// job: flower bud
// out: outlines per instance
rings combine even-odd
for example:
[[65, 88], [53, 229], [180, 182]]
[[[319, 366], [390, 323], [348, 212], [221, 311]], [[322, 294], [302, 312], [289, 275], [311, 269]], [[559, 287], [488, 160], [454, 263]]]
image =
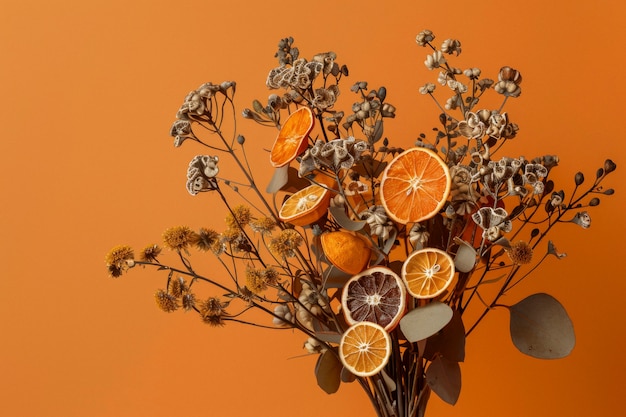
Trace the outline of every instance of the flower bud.
[[616, 165], [611, 159], [607, 159], [604, 164], [604, 170], [607, 174], [612, 172], [616, 169]]
[[580, 186], [584, 181], [584, 176], [582, 172], [577, 172], [575, 176], [575, 182], [576, 186]]

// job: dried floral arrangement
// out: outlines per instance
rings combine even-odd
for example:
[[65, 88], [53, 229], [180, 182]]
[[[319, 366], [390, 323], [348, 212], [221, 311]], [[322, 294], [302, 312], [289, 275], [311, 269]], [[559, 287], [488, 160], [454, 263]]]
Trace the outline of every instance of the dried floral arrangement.
[[[554, 297], [543, 293], [530, 295], [514, 305], [501, 304], [501, 298], [529, 276], [549, 257], [563, 258], [547, 236], [556, 225], [566, 223], [588, 228], [591, 220], [588, 210], [614, 191], [601, 185], [617, 166], [607, 159], [591, 181], [578, 171], [567, 193], [549, 178], [559, 159], [549, 154], [530, 159], [502, 155], [507, 142], [518, 135], [518, 127], [504, 110], [507, 100], [520, 97], [522, 76], [516, 69], [502, 66], [495, 80], [483, 77], [480, 68], [458, 69], [450, 62], [462, 52], [460, 40], [448, 39], [436, 47], [432, 31], [424, 30], [417, 35], [417, 44], [428, 49], [425, 65], [438, 73], [437, 83], [426, 83], [419, 92], [432, 98], [442, 112], [431, 139], [422, 133], [411, 149], [394, 148], [383, 133], [385, 120], [395, 118], [396, 108], [386, 100], [386, 88], [369, 89], [367, 82], [356, 82], [350, 89], [352, 106], [340, 111], [338, 100], [348, 68], [338, 63], [334, 52], [317, 54], [309, 60], [301, 57], [291, 38], [280, 39], [277, 53], [278, 65], [269, 71], [266, 84], [273, 92], [264, 104], [257, 100], [241, 117], [275, 129], [267, 164], [275, 173], [264, 191], [258, 187], [246, 154], [246, 139], [236, 133], [235, 82], [206, 83], [188, 94], [178, 112], [171, 131], [175, 146], [200, 145], [212, 154], [193, 157], [187, 169], [187, 190], [193, 195], [205, 193], [222, 201], [227, 210], [224, 229], [173, 227], [163, 233], [161, 245], [151, 244], [137, 254], [127, 244], [114, 247], [104, 259], [110, 276], [118, 277], [137, 265], [152, 267], [164, 274], [164, 286], [155, 293], [156, 305], [166, 313], [182, 310], [197, 313], [202, 321], [216, 328], [233, 322], [265, 327], [295, 329], [303, 333], [304, 349], [318, 356], [315, 368], [318, 385], [329, 394], [337, 391], [341, 383], [359, 382], [379, 416], [424, 416], [431, 391], [452, 405], [459, 396], [466, 338], [490, 311], [499, 307], [509, 310], [511, 339], [520, 352], [539, 358], [567, 357], [575, 343], [573, 326], [563, 306]], [[192, 252], [208, 253], [222, 265], [229, 279], [221, 281], [192, 265]], [[502, 103], [496, 110], [479, 107], [484, 94], [500, 94]], [[219, 162], [222, 157], [231, 157], [241, 173], [222, 175]], [[200, 297], [202, 286], [210, 288], [208, 297]]]

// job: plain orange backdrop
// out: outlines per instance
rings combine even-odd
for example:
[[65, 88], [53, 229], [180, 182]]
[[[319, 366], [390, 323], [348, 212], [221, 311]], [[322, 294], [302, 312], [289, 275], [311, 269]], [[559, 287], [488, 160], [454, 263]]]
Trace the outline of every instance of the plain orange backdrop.
[[[184, 187], [186, 163], [201, 149], [189, 144], [174, 150], [168, 129], [185, 94], [205, 81], [237, 80], [237, 103], [240, 109], [269, 94], [264, 85], [279, 38], [293, 35], [304, 57], [333, 49], [350, 69], [349, 83], [365, 80], [388, 88], [388, 101], [397, 106], [397, 118], [387, 124], [387, 136], [403, 147], [436, 124], [437, 109], [416, 90], [437, 76], [423, 67], [425, 50], [415, 45], [415, 34], [427, 27], [441, 39], [460, 38], [464, 46], [458, 65], [479, 66], [494, 77], [502, 64], [521, 69], [524, 78], [522, 96], [506, 107], [521, 129], [508, 152], [525, 155], [558, 154], [562, 160], [556, 174], [569, 188], [575, 171], [582, 170], [590, 179], [607, 156], [618, 162], [618, 171], [609, 182], [618, 192], [591, 212], [594, 225], [587, 231], [570, 224], [552, 237], [560, 251], [569, 253], [563, 261], [554, 260], [510, 296], [511, 303], [539, 290], [555, 295], [568, 309], [577, 333], [577, 345], [570, 358], [543, 362], [519, 354], [509, 340], [507, 311], [493, 311], [468, 341], [461, 396], [455, 408], [433, 398], [428, 412], [433, 416], [601, 416], [622, 414], [625, 340], [623, 252], [625, 203], [623, 141], [626, 88], [623, 80], [626, 8], [621, 1], [451, 1], [442, 2], [322, 1], [310, 2], [242, 1], [0, 1], [0, 190], [3, 198], [0, 214], [0, 402], [4, 416], [321, 416], [374, 416], [357, 385], [343, 385], [338, 393], [329, 397], [315, 386], [313, 357], [305, 357], [300, 335], [232, 325], [211, 329], [189, 314], [164, 314], [154, 307], [153, 292], [164, 284], [162, 275], [137, 270], [117, 280], [107, 277], [102, 258], [111, 247], [122, 242], [139, 248], [159, 240], [162, 230], [173, 225], [220, 226], [210, 196], [190, 197]], [[267, 171], [263, 147], [268, 147], [274, 133], [243, 120], [238, 127], [257, 151], [259, 171]]]

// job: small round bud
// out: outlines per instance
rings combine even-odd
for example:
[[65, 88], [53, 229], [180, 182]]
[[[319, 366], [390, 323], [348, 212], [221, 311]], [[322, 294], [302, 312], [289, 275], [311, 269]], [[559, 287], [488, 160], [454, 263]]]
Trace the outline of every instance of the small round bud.
[[238, 135], [237, 140], [238, 144], [243, 145], [245, 142], [245, 137], [242, 135]]
[[575, 176], [575, 184], [578, 186], [582, 184], [583, 184], [584, 180], [584, 176], [582, 172], [577, 172]]
[[616, 169], [616, 165], [611, 159], [607, 159], [604, 164], [604, 170], [607, 174], [612, 172]]
[[594, 198], [590, 200], [589, 205], [590, 206], [598, 206], [600, 203], [600, 199], [598, 198]]
[[599, 168], [596, 173], [596, 177], [599, 178], [603, 176], [604, 174], [604, 170], [603, 168]]

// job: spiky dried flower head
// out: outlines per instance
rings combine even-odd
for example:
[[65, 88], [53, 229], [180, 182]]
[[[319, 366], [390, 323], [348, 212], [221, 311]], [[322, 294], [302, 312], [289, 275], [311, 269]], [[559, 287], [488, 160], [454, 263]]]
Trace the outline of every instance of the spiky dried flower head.
[[302, 244], [303, 240], [302, 236], [294, 229], [285, 229], [280, 232], [280, 234], [271, 240], [268, 245], [271, 252], [278, 256], [286, 258], [291, 257], [295, 257], [298, 246]]
[[275, 229], [277, 225], [276, 221], [272, 217], [264, 216], [257, 219], [250, 220], [250, 227], [254, 232], [259, 233], [263, 235], [267, 235], [271, 234], [274, 229]]
[[236, 228], [229, 228], [220, 234], [220, 240], [223, 246], [225, 245], [228, 248], [234, 253], [239, 252], [249, 252], [253, 249], [242, 229]]
[[224, 318], [226, 315], [225, 308], [227, 304], [223, 302], [217, 297], [210, 297], [200, 303], [199, 310], [202, 319], [204, 323], [211, 325], [213, 327], [218, 327], [224, 325]]
[[129, 245], [119, 245], [112, 248], [105, 257], [106, 266], [110, 276], [116, 278], [128, 269], [134, 266], [134, 251]]
[[242, 204], [236, 206], [232, 208], [232, 212], [226, 216], [226, 223], [229, 228], [233, 229], [242, 228], [249, 224], [251, 219], [251, 213], [250, 208]]
[[169, 284], [169, 293], [174, 296], [174, 297], [179, 298], [188, 290], [188, 287], [183, 277], [177, 277], [179, 278], [172, 279]]
[[163, 311], [168, 313], [176, 311], [179, 307], [177, 300], [175, 296], [160, 288], [155, 294], [155, 301], [158, 307]]
[[163, 234], [163, 238], [164, 246], [169, 249], [178, 251], [187, 249], [190, 246], [196, 244], [199, 238], [198, 234], [186, 226], [176, 226], [167, 229]]
[[210, 325], [212, 327], [221, 327], [225, 325], [224, 319], [222, 315], [202, 315], [201, 317], [203, 322], [206, 324]]
[[206, 315], [223, 315], [225, 312], [225, 304], [217, 297], [209, 297], [200, 304], [199, 308], [200, 312], [203, 316]]
[[267, 282], [263, 273], [262, 270], [253, 268], [247, 268], [245, 273], [246, 279], [246, 285], [253, 293], [257, 294], [261, 293], [267, 289]]
[[153, 244], [146, 246], [142, 251], [140, 255], [140, 260], [146, 262], [158, 262], [157, 259], [158, 255], [161, 253], [162, 249], [156, 244]]
[[183, 294], [181, 300], [182, 302], [182, 306], [185, 311], [189, 311], [193, 309], [196, 305], [196, 295], [190, 292], [186, 292], [188, 293]]
[[199, 250], [204, 251], [210, 251], [217, 255], [219, 255], [223, 250], [223, 245], [221, 241], [219, 233], [212, 229], [204, 228], [200, 228], [198, 235], [198, 241], [196, 242], [196, 246]]
[[527, 264], [531, 262], [532, 258], [533, 252], [531, 245], [524, 241], [521, 240], [510, 244], [510, 248], [507, 249], [507, 253], [512, 262], [517, 265]]

